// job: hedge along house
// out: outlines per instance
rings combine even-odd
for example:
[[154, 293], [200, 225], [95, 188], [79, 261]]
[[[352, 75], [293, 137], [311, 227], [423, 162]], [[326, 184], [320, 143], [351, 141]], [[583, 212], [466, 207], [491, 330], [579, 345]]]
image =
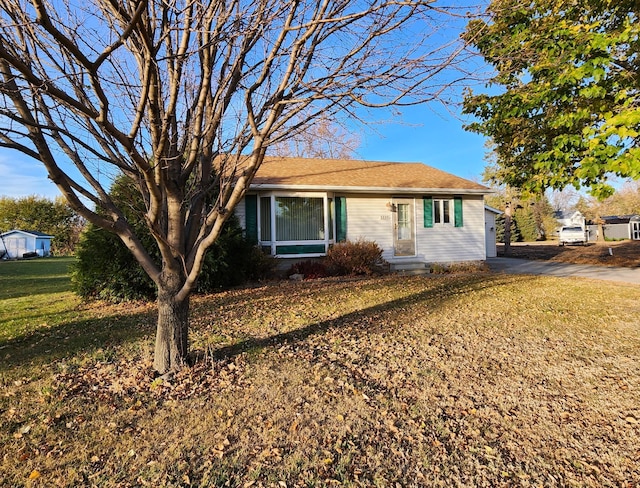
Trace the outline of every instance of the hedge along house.
[[25, 255], [33, 254], [41, 257], [50, 255], [51, 249], [51, 241], [54, 236], [35, 231], [25, 231], [16, 229], [1, 234], [0, 239], [0, 255], [5, 251], [5, 257], [11, 259], [16, 259], [25, 257]]
[[362, 239], [376, 242], [383, 250], [383, 258], [391, 264], [392, 269], [411, 269], [428, 267], [432, 263], [445, 263], [486, 260], [484, 195], [491, 192], [486, 187], [420, 163], [397, 163], [326, 159], [280, 158], [267, 157], [257, 173], [247, 194], [236, 210], [247, 237], [260, 245], [267, 253], [279, 258], [308, 258], [324, 256], [331, 245], [338, 242]]

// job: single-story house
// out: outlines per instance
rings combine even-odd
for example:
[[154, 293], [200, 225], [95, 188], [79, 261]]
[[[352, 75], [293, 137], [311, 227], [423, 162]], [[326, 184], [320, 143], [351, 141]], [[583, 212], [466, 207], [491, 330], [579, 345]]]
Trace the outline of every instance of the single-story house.
[[[617, 240], [618, 239], [625, 239], [640, 240], [640, 215], [623, 215], [621, 216], [605, 216], [601, 217], [603, 224], [603, 230], [605, 239]], [[591, 226], [597, 227], [596, 223]]]
[[376, 242], [383, 251], [383, 258], [395, 269], [426, 268], [429, 264], [485, 260], [487, 255], [484, 196], [492, 191], [487, 187], [420, 163], [397, 163], [334, 159], [281, 158], [267, 157], [257, 172], [244, 199], [235, 210], [248, 237], [258, 243], [269, 254], [279, 258], [307, 258], [324, 256], [331, 245], [337, 242], [363, 239]]
[[6, 257], [11, 259], [20, 258], [29, 253], [35, 253], [39, 256], [49, 256], [51, 251], [51, 240], [53, 236], [43, 233], [35, 231], [25, 231], [16, 229], [4, 233], [0, 235], [0, 254], [6, 253]]

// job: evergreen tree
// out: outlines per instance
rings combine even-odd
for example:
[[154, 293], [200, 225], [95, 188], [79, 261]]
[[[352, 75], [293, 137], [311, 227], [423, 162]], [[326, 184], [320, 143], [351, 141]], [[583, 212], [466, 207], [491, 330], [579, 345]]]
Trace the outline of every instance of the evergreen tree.
[[[76, 251], [77, 260], [72, 269], [72, 280], [74, 291], [84, 298], [97, 298], [112, 301], [155, 299], [157, 295], [157, 289], [154, 283], [118, 237], [90, 223], [82, 235]], [[204, 265], [195, 290], [199, 293], [210, 292], [235, 286], [253, 279], [262, 279], [272, 272], [273, 261], [245, 239], [236, 217], [231, 217], [227, 221], [219, 239], [207, 252]], [[125, 210], [126, 217], [133, 227], [144, 245], [148, 248], [153, 259], [160, 261], [160, 252], [156, 244], [144, 222], [144, 204], [134, 189], [134, 185], [129, 178], [123, 176], [116, 179], [110, 193], [110, 197]]]

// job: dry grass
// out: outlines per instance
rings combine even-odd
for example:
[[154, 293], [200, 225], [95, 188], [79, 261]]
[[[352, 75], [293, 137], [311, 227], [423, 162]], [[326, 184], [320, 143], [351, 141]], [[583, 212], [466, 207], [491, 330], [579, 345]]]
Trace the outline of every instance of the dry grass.
[[[200, 360], [169, 384], [154, 380], [150, 373], [150, 328], [140, 323], [146, 312], [137, 311], [128, 322], [122, 309], [100, 308], [103, 326], [112, 315], [144, 337], [110, 344], [46, 364], [33, 354], [28, 362], [1, 361], [0, 486], [479, 486], [637, 486], [640, 482], [640, 288], [582, 280], [479, 274], [432, 277], [388, 277], [277, 284], [194, 299], [192, 342]], [[0, 350], [0, 356], [14, 357], [15, 348], [31, 348], [34, 340], [26, 337]], [[78, 331], [91, 344], [91, 326]]]
[[[612, 242], [594, 242], [584, 246], [560, 246], [556, 243], [546, 241], [540, 242], [512, 243], [510, 257], [580, 264], [629, 267], [640, 267], [640, 241], [627, 240]], [[504, 256], [503, 245], [498, 244], [498, 254]]]

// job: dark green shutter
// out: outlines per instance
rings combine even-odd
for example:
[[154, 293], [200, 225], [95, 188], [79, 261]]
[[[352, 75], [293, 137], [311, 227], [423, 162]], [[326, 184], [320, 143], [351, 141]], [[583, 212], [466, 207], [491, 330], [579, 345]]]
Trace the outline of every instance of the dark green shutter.
[[433, 227], [433, 197], [423, 197], [424, 221], [424, 227], [429, 228]]
[[347, 229], [346, 197], [335, 197], [335, 211], [336, 233], [336, 242], [342, 242], [346, 241]]
[[245, 231], [247, 240], [253, 244], [257, 244], [258, 240], [257, 197], [257, 195], [245, 195], [245, 221], [246, 229]]
[[463, 202], [462, 197], [454, 197], [454, 223], [455, 227], [463, 227]]

